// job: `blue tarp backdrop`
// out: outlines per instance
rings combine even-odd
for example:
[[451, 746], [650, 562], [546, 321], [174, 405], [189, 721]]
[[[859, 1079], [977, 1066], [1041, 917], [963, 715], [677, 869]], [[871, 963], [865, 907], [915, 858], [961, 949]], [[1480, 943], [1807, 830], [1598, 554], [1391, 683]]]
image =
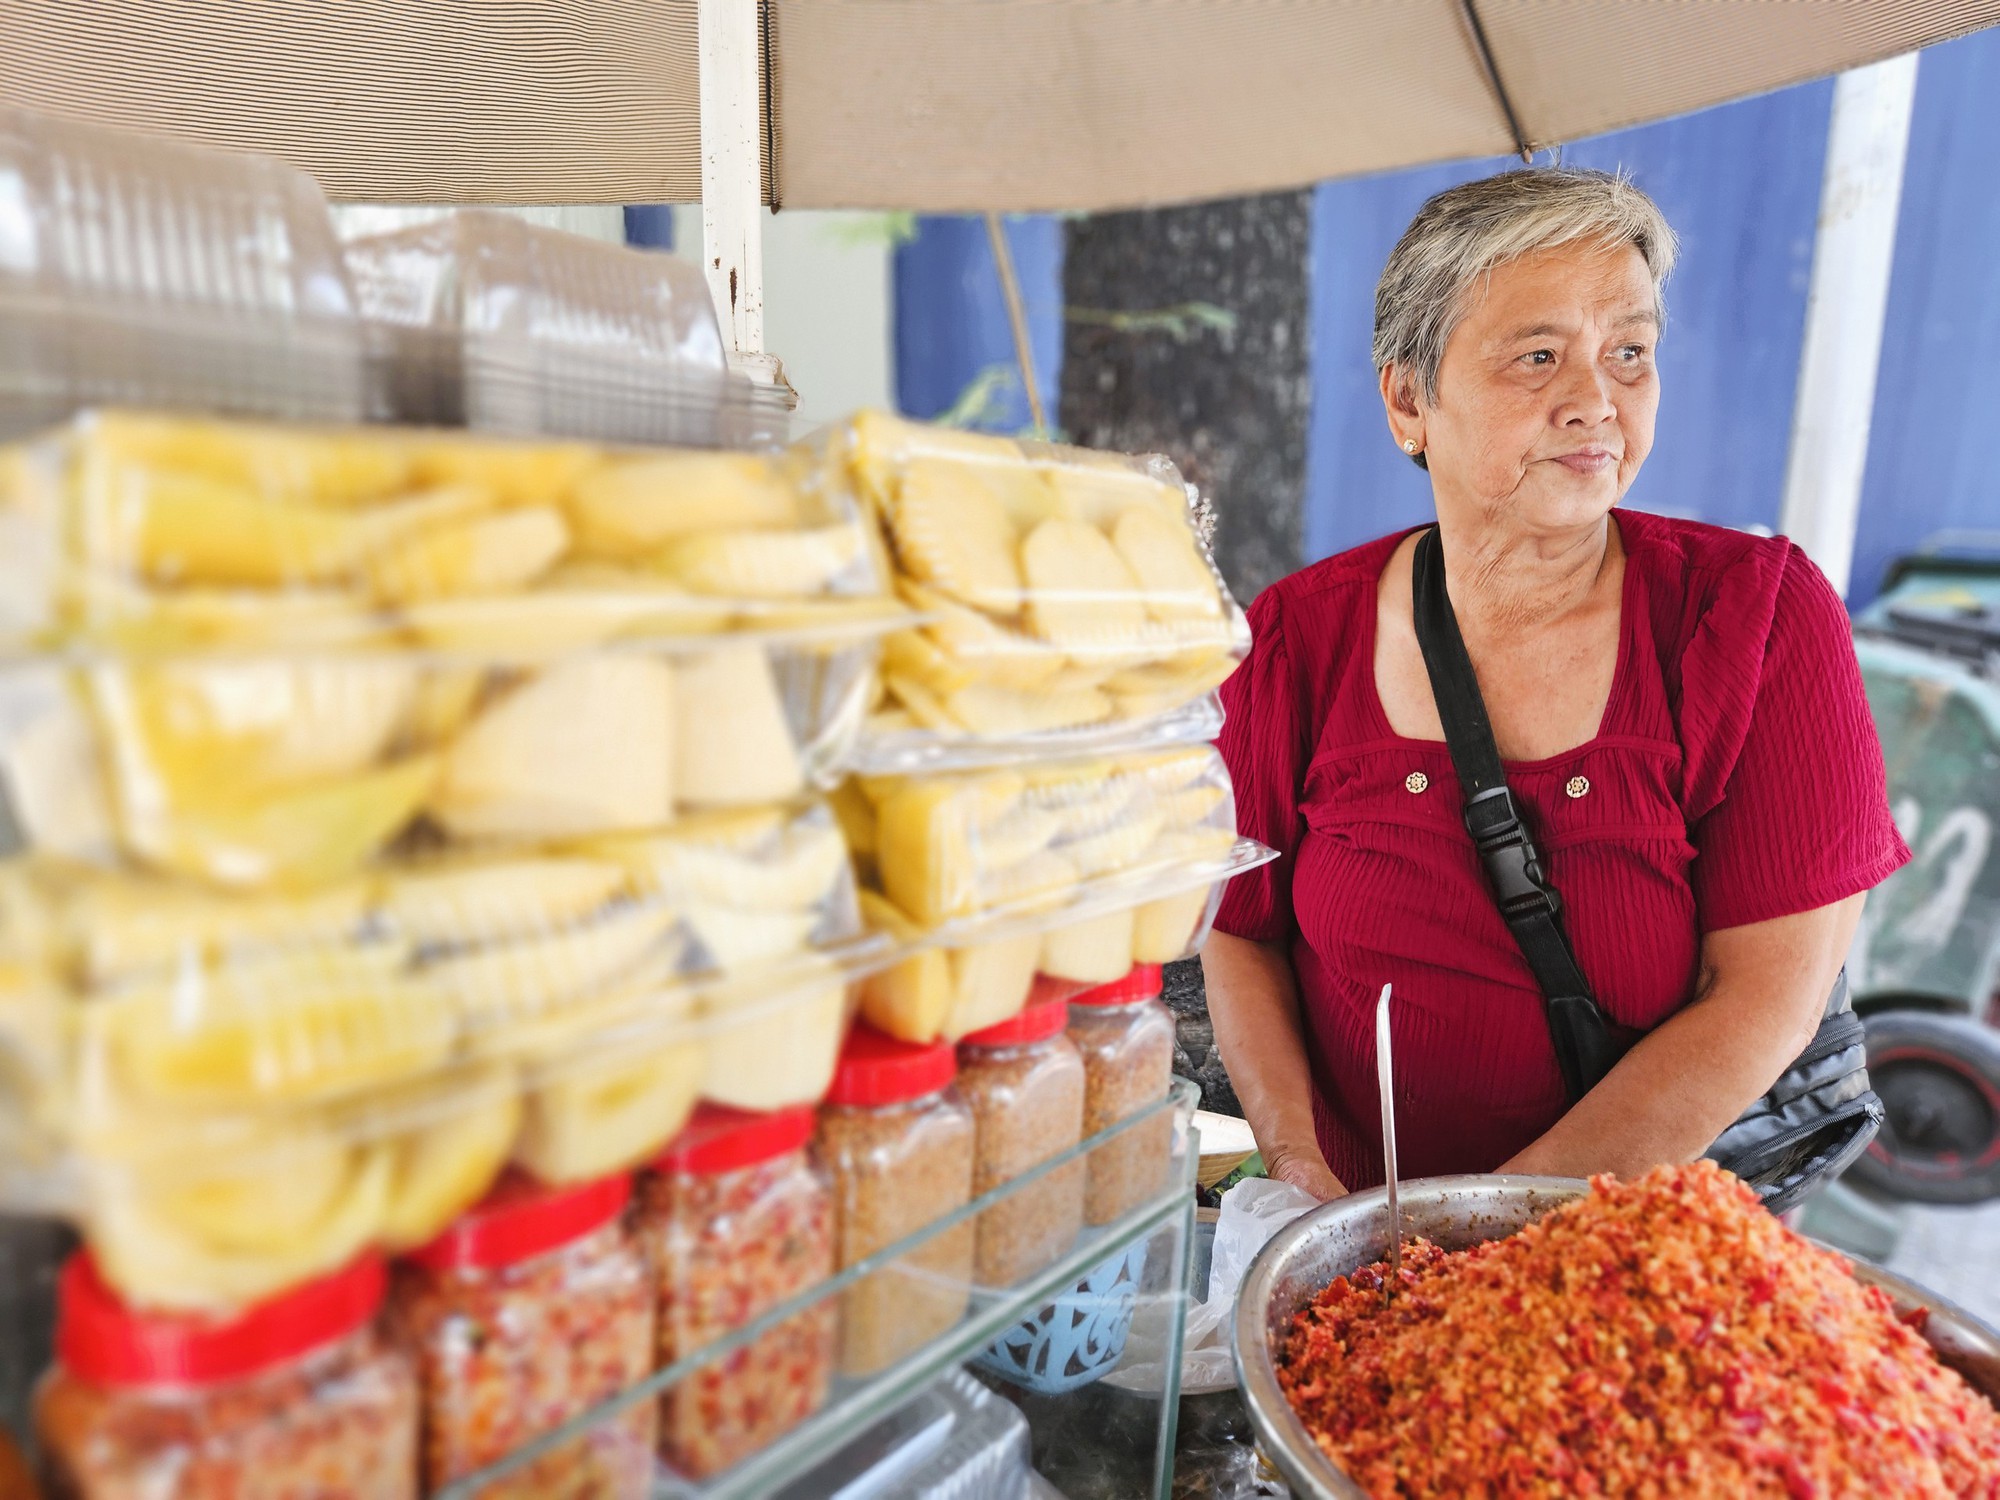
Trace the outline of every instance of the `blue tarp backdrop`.
[[[1775, 526], [1781, 499], [1832, 87], [1825, 81], [1570, 146], [1565, 161], [1627, 172], [1657, 197], [1683, 237], [1683, 257], [1669, 294], [1669, 329], [1661, 350], [1664, 397], [1656, 447], [1630, 498], [1633, 505], [1735, 526]], [[2000, 547], [2000, 468], [1991, 456], [2000, 408], [2000, 32], [1986, 32], [1927, 51], [1921, 63], [1850, 602], [1858, 607], [1874, 597], [1888, 561], [1942, 528], [1991, 529]], [[1303, 549], [1313, 559], [1418, 520], [1428, 512], [1427, 484], [1387, 440], [1368, 351], [1374, 281], [1394, 240], [1424, 198], [1442, 187], [1510, 164], [1498, 159], [1326, 184], [1316, 192], [1314, 231], [1313, 395]], [[1011, 345], [981, 221], [930, 217], [896, 257], [897, 383], [904, 410], [925, 417], [947, 409], [985, 368], [1011, 361]], [[1043, 217], [1009, 220], [1044, 386], [1053, 402], [1061, 333], [1061, 222]], [[987, 425], [1009, 429], [1026, 423], [1018, 389]]]

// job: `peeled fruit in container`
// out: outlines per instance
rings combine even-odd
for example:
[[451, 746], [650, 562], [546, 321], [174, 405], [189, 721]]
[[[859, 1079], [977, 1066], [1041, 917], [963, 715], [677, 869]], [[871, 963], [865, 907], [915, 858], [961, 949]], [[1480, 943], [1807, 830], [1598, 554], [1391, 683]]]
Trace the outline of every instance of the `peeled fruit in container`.
[[6, 801], [24, 843], [37, 852], [96, 863], [108, 862], [116, 854], [114, 815], [100, 749], [103, 740], [84, 703], [58, 670], [23, 666], [0, 675], [0, 712], [14, 729], [0, 738], [0, 773], [5, 779]]
[[499, 654], [531, 660], [561, 656], [618, 638], [643, 635], [708, 633], [720, 629], [727, 619], [706, 602], [654, 580], [640, 578], [625, 587], [549, 580], [528, 593], [430, 600], [407, 606], [404, 616], [418, 641], [435, 650]]
[[1022, 544], [1021, 557], [1028, 593], [1027, 622], [1032, 633], [1072, 654], [1085, 651], [1131, 651], [1142, 638], [1147, 620], [1138, 582], [1104, 533], [1081, 522], [1053, 520], [1036, 527]]
[[236, 788], [214, 785], [163, 806], [155, 796], [140, 800], [121, 785], [118, 814], [124, 842], [138, 857], [159, 868], [229, 886], [329, 884], [350, 874], [414, 819], [438, 778], [439, 762], [435, 755], [420, 755], [356, 776], [255, 796], [242, 796]]
[[933, 617], [920, 629], [944, 656], [964, 666], [983, 681], [1027, 692], [1046, 684], [1062, 670], [1066, 659], [1061, 652], [1035, 637], [1001, 624], [976, 610], [952, 600], [938, 590], [899, 579], [896, 591], [908, 605]]
[[1139, 906], [1134, 912], [1133, 961], [1140, 964], [1175, 962], [1186, 954], [1197, 927], [1206, 913], [1211, 897], [1211, 887], [1203, 886], [1193, 890], [1157, 899]]
[[455, 998], [457, 1009], [469, 1026], [485, 1033], [553, 1011], [597, 993], [626, 977], [661, 943], [676, 920], [674, 911], [654, 905], [627, 904], [591, 921], [527, 938], [454, 950], [425, 964], [420, 973]]
[[602, 451], [581, 443], [528, 443], [452, 438], [414, 444], [410, 453], [416, 481], [425, 484], [477, 484], [492, 492], [501, 504], [513, 506], [555, 503], [575, 484], [604, 461]]
[[386, 1146], [391, 1159], [391, 1176], [379, 1235], [385, 1247], [392, 1252], [423, 1245], [483, 1196], [508, 1161], [519, 1129], [522, 1113], [518, 1084], [510, 1067], [492, 1066], [477, 1076], [459, 1081], [430, 1101], [431, 1122], [395, 1137]]
[[1106, 984], [1125, 975], [1133, 967], [1135, 942], [1135, 913], [1129, 907], [1050, 930], [1043, 937], [1039, 970], [1053, 977], [1095, 984]]
[[164, 969], [177, 971], [336, 944], [357, 935], [369, 904], [369, 888], [362, 880], [347, 880], [323, 889], [299, 893], [226, 893], [171, 881], [107, 872], [80, 883], [68, 902], [66, 918], [80, 979], [93, 987]]
[[445, 990], [397, 972], [405, 950], [393, 943], [365, 947], [335, 946], [233, 965], [204, 974], [183, 973], [125, 987], [93, 999], [81, 1015], [85, 1045], [109, 1061], [105, 1087], [163, 1103], [223, 1107], [302, 1101], [414, 1076], [443, 1062], [457, 1033], [454, 1004]]
[[1109, 696], [1088, 686], [1066, 687], [1055, 684], [1029, 693], [983, 683], [962, 689], [945, 699], [945, 708], [953, 720], [970, 732], [995, 738], [1043, 733], [1097, 723], [1112, 717], [1115, 704]]
[[698, 1041], [678, 1040], [667, 1043], [631, 1042], [610, 1053], [565, 1064], [555, 1077], [529, 1090], [514, 1160], [543, 1182], [554, 1185], [593, 1179], [634, 1166], [659, 1150], [685, 1124], [699, 1098], [706, 1064], [706, 1048]]
[[805, 597], [823, 592], [864, 555], [859, 525], [843, 523], [805, 530], [704, 532], [669, 543], [654, 556], [652, 565], [697, 594], [755, 600]]
[[467, 857], [390, 871], [383, 880], [382, 910], [395, 933], [422, 947], [492, 943], [514, 938], [546, 935], [567, 927], [606, 904], [626, 884], [626, 870], [611, 860], [569, 856]]
[[968, 465], [919, 457], [905, 466], [888, 521], [901, 566], [915, 579], [979, 609], [1003, 615], [1014, 614], [1021, 606], [1023, 581], [1015, 522], [1001, 498]]
[[1111, 528], [1112, 543], [1145, 594], [1145, 611], [1156, 620], [1220, 617], [1223, 604], [1213, 571], [1198, 550], [1194, 534], [1185, 522], [1162, 515], [1156, 508], [1133, 507], [1120, 514]]
[[[907, 1042], [928, 1043], [940, 1035], [953, 1003], [953, 984], [950, 960], [942, 948], [920, 948], [890, 967], [864, 977], [859, 984], [859, 1005], [862, 1016], [875, 1028]], [[877, 893], [865, 889], [859, 892], [860, 913], [869, 927], [905, 944], [920, 940], [921, 932], [898, 908]]]
[[953, 1040], [1013, 1017], [1025, 1004], [1033, 984], [1042, 947], [1041, 934], [1031, 933], [948, 949], [952, 978], [952, 1004], [942, 1032]]
[[792, 988], [780, 1001], [751, 994], [741, 998], [716, 990], [705, 998], [701, 1013], [715, 1024], [708, 1037], [708, 1061], [701, 1093], [709, 1100], [739, 1108], [760, 1111], [817, 1102], [831, 1082], [848, 1019], [846, 983], [835, 977]]
[[710, 967], [724, 971], [734, 971], [769, 964], [806, 950], [820, 918], [812, 911], [744, 909], [733, 905], [696, 901], [684, 907], [684, 917]]
[[387, 604], [403, 604], [469, 594], [492, 594], [520, 590], [550, 569], [568, 548], [570, 533], [559, 511], [545, 506], [510, 510], [454, 521], [416, 532], [366, 559], [365, 572], [375, 597]]
[[837, 829], [823, 821], [784, 821], [779, 814], [762, 811], [701, 816], [684, 820], [667, 834], [615, 837], [591, 842], [589, 850], [628, 868], [638, 890], [662, 894], [675, 903], [694, 902], [751, 911], [796, 912], [819, 908], [847, 876], [847, 850]]
[[593, 555], [622, 558], [656, 548], [673, 539], [700, 532], [790, 527], [797, 519], [797, 505], [789, 485], [772, 461], [760, 456], [727, 453], [679, 452], [612, 464], [584, 476], [571, 490], [566, 501], [583, 547]]
[[1112, 873], [1138, 866], [1165, 822], [1159, 810], [1143, 809], [1128, 812], [1107, 827], [1097, 827], [1092, 831], [1058, 844], [1055, 851], [1074, 866], [1084, 878]]
[[94, 1186], [84, 1231], [105, 1277], [130, 1303], [166, 1309], [202, 1310], [235, 1308], [344, 1264], [375, 1238], [383, 1221], [392, 1172], [391, 1152], [384, 1147], [350, 1148], [332, 1138], [296, 1133], [265, 1142], [201, 1149], [191, 1141], [168, 1168], [107, 1168], [107, 1180]]
[[1056, 850], [1044, 850], [992, 874], [982, 894], [983, 904], [988, 907], [1022, 912], [1052, 909], [1070, 897], [1079, 883], [1080, 875], [1077, 867]]
[[336, 582], [348, 576], [370, 539], [354, 511], [265, 496], [247, 488], [198, 475], [172, 471], [95, 473], [85, 469], [80, 477], [80, 534], [88, 561], [115, 571], [136, 573], [158, 583], [268, 587]]
[[796, 793], [803, 785], [798, 752], [766, 649], [754, 641], [704, 651], [678, 659], [674, 668], [674, 791], [680, 802], [692, 806], [715, 806], [777, 801]]
[[1044, 469], [1049, 483], [1063, 498], [1073, 515], [1093, 526], [1111, 530], [1117, 519], [1134, 508], [1141, 508], [1184, 527], [1188, 508], [1185, 491], [1133, 467], [1129, 461], [1117, 455], [1094, 455], [1084, 450], [1069, 450], [1060, 462], [1051, 462]]
[[177, 470], [270, 495], [346, 505], [370, 500], [402, 490], [411, 479], [411, 453], [400, 435], [373, 430], [354, 432], [319, 432], [183, 417], [158, 417], [116, 412], [91, 416], [86, 429], [85, 450], [114, 465]]
[[648, 656], [610, 655], [569, 660], [533, 676], [492, 703], [469, 724], [449, 750], [431, 812], [457, 838], [560, 838], [667, 823], [673, 812], [674, 684], [672, 669]]

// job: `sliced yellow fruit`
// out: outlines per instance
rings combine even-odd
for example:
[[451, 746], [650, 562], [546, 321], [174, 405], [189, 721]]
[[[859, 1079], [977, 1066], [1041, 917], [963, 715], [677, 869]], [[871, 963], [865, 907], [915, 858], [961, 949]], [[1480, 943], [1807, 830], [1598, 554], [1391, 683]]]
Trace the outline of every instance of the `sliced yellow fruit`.
[[676, 920], [673, 912], [650, 905], [626, 905], [590, 922], [538, 936], [450, 952], [424, 964], [423, 976], [450, 994], [470, 1028], [490, 1033], [602, 992], [626, 978], [658, 946]]
[[1067, 664], [1063, 654], [1037, 638], [996, 621], [929, 588], [903, 580], [897, 583], [897, 592], [909, 606], [931, 617], [921, 628], [944, 656], [961, 664], [984, 682], [1029, 691], [1050, 682]]
[[1114, 700], [1093, 688], [1051, 685], [1033, 692], [1023, 692], [987, 684], [976, 684], [949, 695], [945, 706], [955, 720], [974, 733], [996, 738], [1038, 734], [1097, 723], [1111, 717]]
[[155, 1211], [186, 1233], [217, 1251], [280, 1255], [299, 1240], [301, 1229], [325, 1218], [342, 1200], [363, 1164], [361, 1154], [330, 1130], [289, 1133], [282, 1142], [253, 1152], [245, 1163], [216, 1169], [208, 1152], [162, 1164], [148, 1173], [147, 1195]]
[[557, 1184], [588, 1180], [638, 1165], [664, 1147], [690, 1116], [700, 1094], [706, 1066], [706, 1048], [698, 1042], [677, 1041], [663, 1045], [629, 1045], [612, 1054], [569, 1065], [559, 1076], [529, 1091], [514, 1159], [544, 1183]]
[[1160, 811], [1141, 808], [1127, 813], [1111, 825], [1058, 844], [1055, 851], [1073, 865], [1085, 879], [1134, 867], [1153, 842], [1166, 821]]
[[1145, 865], [1204, 865], [1223, 859], [1230, 854], [1236, 842], [1236, 834], [1231, 826], [1209, 826], [1164, 830], [1140, 862]]
[[918, 457], [905, 466], [888, 519], [900, 565], [912, 577], [967, 605], [999, 615], [1012, 615], [1021, 607], [1023, 582], [1015, 522], [1004, 502], [971, 466], [945, 460]]
[[1051, 520], [1035, 528], [1021, 547], [1021, 564], [1028, 595], [1027, 622], [1031, 632], [1071, 653], [1132, 650], [1142, 639], [1147, 619], [1137, 580], [1103, 532], [1082, 522]]
[[925, 633], [915, 630], [893, 633], [884, 640], [881, 664], [883, 671], [919, 683], [930, 692], [941, 697], [970, 686], [978, 679], [975, 671], [943, 650]]
[[1158, 792], [1170, 791], [1198, 781], [1222, 779], [1219, 757], [1211, 747], [1191, 746], [1185, 748], [1159, 752], [1131, 761], [1129, 774], [1141, 779], [1144, 784]]
[[461, 858], [393, 871], [384, 880], [382, 907], [393, 931], [419, 946], [487, 944], [526, 936], [548, 936], [575, 923], [605, 905], [626, 884], [626, 870], [615, 862], [577, 857]]
[[1024, 800], [1015, 802], [1005, 816], [979, 826], [975, 838], [977, 859], [988, 869], [998, 871], [1027, 859], [1047, 848], [1063, 829], [1063, 816], [1055, 809]]
[[768, 652], [757, 642], [745, 642], [681, 657], [674, 664], [674, 791], [679, 802], [696, 808], [779, 801], [796, 793], [804, 786], [799, 754]]
[[1033, 933], [948, 950], [953, 990], [952, 1006], [942, 1031], [952, 1040], [1011, 1018], [1023, 1008], [1031, 990], [1041, 951], [1041, 936]]
[[176, 470], [274, 497], [349, 504], [391, 494], [404, 487], [411, 477], [411, 448], [400, 435], [373, 429], [335, 433], [188, 418], [106, 413], [89, 418], [82, 440], [110, 463]]
[[732, 972], [771, 964], [806, 951], [819, 919], [816, 913], [803, 911], [745, 909], [705, 902], [690, 903], [683, 915], [712, 968]]
[[437, 650], [491, 653], [532, 658], [561, 656], [617, 638], [712, 633], [728, 623], [728, 611], [640, 575], [616, 584], [549, 580], [533, 591], [513, 595], [430, 600], [407, 607], [405, 617], [418, 642]]
[[702, 532], [774, 529], [793, 525], [799, 520], [797, 502], [779, 467], [763, 455], [686, 451], [615, 463], [588, 474], [572, 487], [566, 502], [583, 548], [592, 555], [616, 559], [634, 557], [675, 539]]
[[491, 1064], [478, 1074], [459, 1082], [450, 1097], [435, 1101], [436, 1121], [400, 1135], [388, 1143], [391, 1175], [380, 1232], [384, 1247], [393, 1252], [424, 1245], [482, 1197], [508, 1161], [519, 1130], [522, 1112], [518, 1083], [509, 1067]]
[[262, 496], [249, 489], [191, 474], [125, 471], [86, 477], [80, 518], [86, 559], [100, 566], [137, 573], [159, 583], [264, 587], [307, 586], [345, 580], [371, 538], [355, 512]]
[[[892, 966], [864, 978], [858, 989], [862, 1017], [879, 1030], [908, 1042], [931, 1042], [941, 1034], [953, 1001], [952, 965], [943, 949], [925, 948], [913, 953]], [[875, 892], [863, 890], [858, 894], [861, 913], [866, 925], [903, 943], [919, 939], [920, 931], [899, 909]]]
[[101, 986], [150, 971], [199, 969], [213, 963], [336, 944], [356, 934], [370, 902], [367, 884], [357, 879], [297, 895], [220, 893], [180, 883], [109, 873], [80, 885], [67, 911], [79, 976], [86, 985]]
[[1123, 977], [1134, 966], [1135, 916], [1131, 907], [1054, 928], [1043, 936], [1039, 967], [1042, 972], [1058, 978], [1101, 985]]
[[982, 906], [1024, 912], [1052, 908], [1070, 897], [1079, 882], [1079, 868], [1057, 851], [1044, 851], [994, 874], [990, 882], [990, 890], [982, 892]]
[[469, 724], [449, 751], [431, 811], [455, 837], [561, 838], [665, 824], [673, 814], [674, 674], [663, 662], [642, 655], [580, 657], [551, 667], [499, 698]]
[[715, 991], [704, 1000], [703, 1013], [716, 1023], [708, 1038], [708, 1058], [701, 1093], [715, 1102], [743, 1109], [764, 1111], [817, 1102], [830, 1084], [848, 1020], [846, 984], [834, 980], [787, 995], [782, 1002], [739, 1000]]
[[1114, 673], [1103, 683], [1107, 690], [1119, 695], [1167, 695], [1179, 701], [1191, 700], [1217, 688], [1234, 672], [1237, 663], [1232, 654], [1220, 651], [1200, 651], [1169, 657], [1160, 661]]
[[857, 857], [873, 857], [879, 849], [875, 806], [856, 781], [846, 780], [829, 793], [828, 800], [848, 846]]
[[282, 591], [204, 588], [143, 589], [104, 576], [81, 579], [77, 604], [80, 622], [109, 644], [140, 651], [168, 652], [209, 648], [362, 646], [383, 639], [382, 624], [369, 616], [367, 601], [357, 593], [331, 588], [287, 588]]
[[1047, 479], [1077, 518], [1097, 528], [1109, 530], [1120, 516], [1137, 507], [1184, 527], [1188, 508], [1185, 490], [1146, 473], [1123, 455], [1094, 454], [1087, 450], [1066, 449], [1061, 460], [1046, 466]]
[[489, 679], [489, 672], [479, 667], [430, 667], [420, 673], [400, 734], [409, 745], [418, 749], [435, 749], [455, 736], [471, 716]]
[[436, 756], [416, 756], [373, 772], [257, 797], [233, 798], [229, 787], [209, 788], [205, 801], [166, 806], [121, 794], [120, 819], [124, 841], [136, 856], [161, 869], [235, 887], [278, 884], [295, 887], [331, 884], [353, 872], [413, 820], [439, 777]]
[[971, 806], [963, 783], [917, 779], [899, 783], [878, 803], [877, 857], [886, 896], [921, 925], [929, 926], [976, 909], [981, 871], [971, 833]]
[[1011, 440], [998, 436], [937, 427], [873, 409], [859, 412], [849, 421], [846, 442], [849, 464], [855, 478], [870, 497], [881, 504], [891, 500], [905, 465], [915, 457], [926, 456], [948, 462], [1020, 462], [1022, 449]]
[[696, 594], [749, 600], [800, 598], [825, 592], [862, 560], [864, 552], [859, 525], [844, 523], [806, 530], [705, 532], [670, 543], [654, 556], [652, 565]]
[[24, 845], [40, 853], [96, 863], [109, 863], [116, 850], [114, 813], [99, 727], [86, 707], [85, 694], [73, 691], [67, 673], [24, 666], [10, 670], [0, 697], [11, 731], [0, 739], [0, 773], [4, 773], [7, 804]]
[[501, 504], [509, 506], [554, 504], [605, 460], [601, 451], [583, 444], [503, 442], [469, 437], [420, 442], [413, 448], [414, 479], [422, 484], [476, 484], [492, 492]]
[[568, 529], [560, 513], [551, 507], [528, 507], [460, 520], [416, 532], [366, 560], [365, 573], [376, 599], [398, 605], [455, 596], [493, 594], [519, 590], [547, 572], [565, 552], [569, 543]]
[[1173, 828], [1188, 828], [1207, 823], [1230, 794], [1226, 786], [1211, 782], [1197, 782], [1152, 798], [1152, 804], [1158, 811], [1165, 826]]
[[837, 829], [826, 821], [795, 821], [787, 825], [759, 816], [767, 835], [746, 848], [678, 826], [674, 833], [654, 836], [625, 836], [597, 841], [589, 847], [629, 869], [638, 890], [663, 894], [675, 902], [695, 901], [753, 911], [803, 911], [821, 906], [847, 874], [847, 851]]
[[1192, 946], [1197, 929], [1208, 912], [1212, 891], [1211, 887], [1199, 887], [1193, 890], [1157, 899], [1139, 906], [1134, 913], [1133, 962], [1147, 964], [1172, 962], [1183, 958]]
[[1199, 551], [1193, 530], [1185, 523], [1163, 516], [1157, 508], [1133, 507], [1118, 516], [1111, 529], [1112, 543], [1143, 590], [1146, 612], [1155, 619], [1219, 618], [1224, 610], [1213, 570]]
[[888, 692], [899, 702], [916, 725], [936, 733], [957, 735], [965, 729], [941, 701], [922, 683], [893, 673], [885, 675], [884, 684]]

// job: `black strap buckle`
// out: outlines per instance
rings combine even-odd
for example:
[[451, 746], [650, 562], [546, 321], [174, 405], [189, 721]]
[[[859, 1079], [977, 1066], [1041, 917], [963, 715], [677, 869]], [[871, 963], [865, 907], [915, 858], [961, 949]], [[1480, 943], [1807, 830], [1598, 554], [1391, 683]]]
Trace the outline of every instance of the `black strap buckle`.
[[1539, 853], [1528, 832], [1508, 787], [1504, 784], [1474, 795], [1465, 805], [1464, 820], [1503, 914], [1510, 919], [1540, 913], [1555, 915], [1561, 911], [1560, 897], [1546, 881]]

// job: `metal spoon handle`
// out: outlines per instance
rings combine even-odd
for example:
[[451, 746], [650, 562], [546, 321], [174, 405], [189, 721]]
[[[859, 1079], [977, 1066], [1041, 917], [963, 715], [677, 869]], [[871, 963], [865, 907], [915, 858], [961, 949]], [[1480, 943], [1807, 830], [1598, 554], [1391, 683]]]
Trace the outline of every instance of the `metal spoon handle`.
[[1385, 983], [1380, 994], [1375, 1017], [1378, 1087], [1381, 1115], [1381, 1128], [1390, 1230], [1390, 1276], [1383, 1282], [1385, 1304], [1400, 1283], [1403, 1232], [1400, 1211], [1395, 1123], [1394, 1084], [1390, 1014], [1391, 985]]

